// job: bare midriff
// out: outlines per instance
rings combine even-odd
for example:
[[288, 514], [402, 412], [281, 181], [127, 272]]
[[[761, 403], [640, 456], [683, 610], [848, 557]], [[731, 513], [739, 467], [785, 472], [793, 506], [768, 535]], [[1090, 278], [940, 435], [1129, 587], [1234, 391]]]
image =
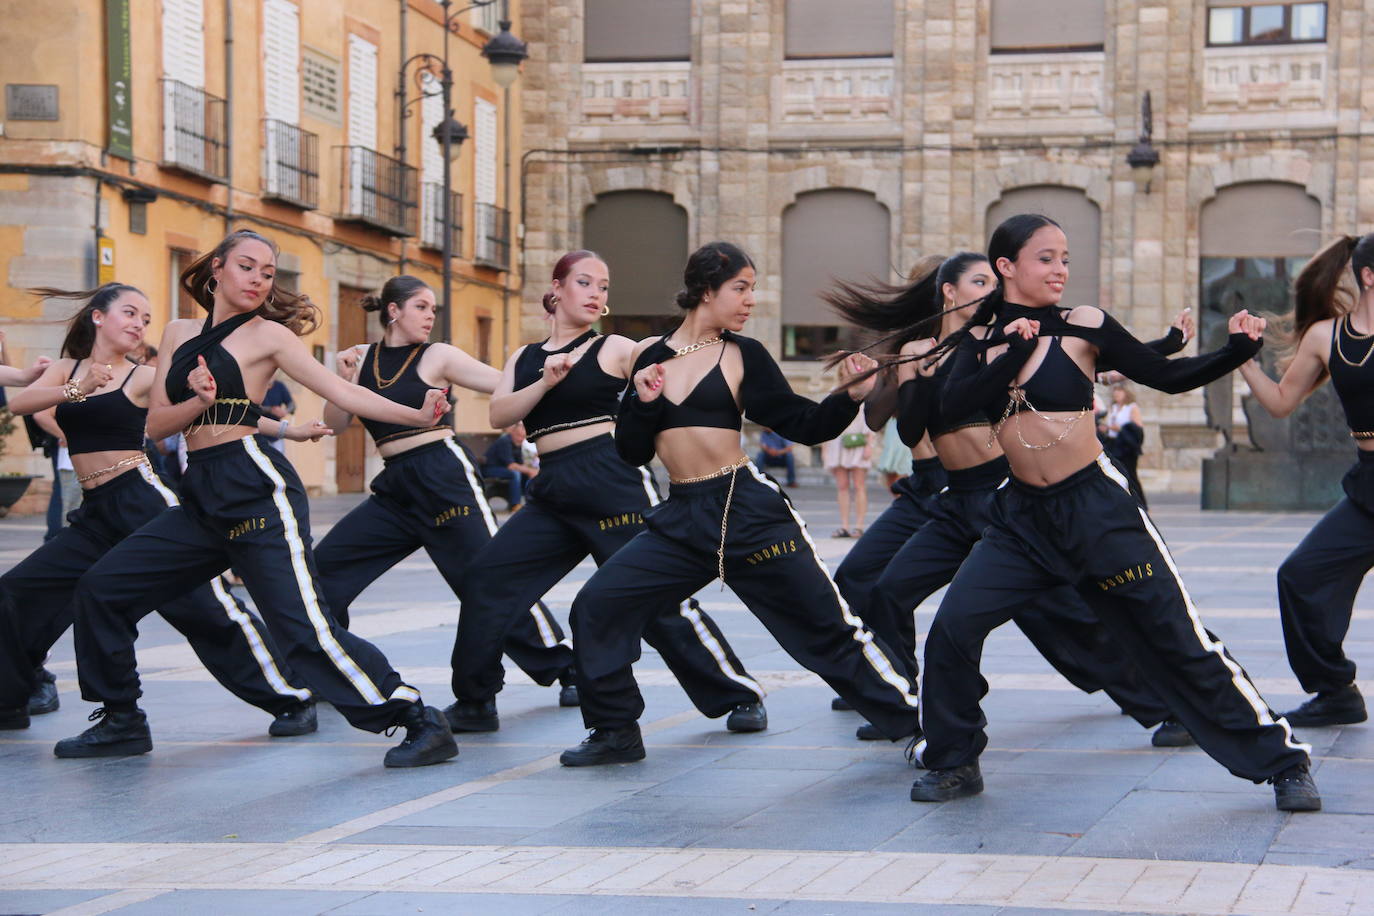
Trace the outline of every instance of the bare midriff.
[[980, 465], [1002, 456], [1002, 448], [992, 436], [989, 426], [981, 425], [957, 429], [944, 434], [934, 439], [933, 443], [942, 465], [947, 470], [962, 470]]
[[739, 464], [744, 457], [740, 444], [740, 434], [738, 430], [710, 427], [680, 427], [660, 431], [655, 438], [655, 445], [658, 456], [665, 466], [672, 480], [686, 480], [715, 474]]
[[[137, 459], [146, 457], [143, 452], [135, 450], [108, 450], [78, 454], [70, 456], [73, 468], [78, 478], [108, 469], [108, 472], [81, 483], [82, 488], [88, 490], [108, 482], [125, 473], [135, 470], [142, 463]], [[115, 467], [122, 462], [129, 462], [121, 467]]]
[[614, 433], [615, 421], [608, 420], [601, 422], [548, 433], [537, 438], [536, 446], [542, 455], [595, 438]]

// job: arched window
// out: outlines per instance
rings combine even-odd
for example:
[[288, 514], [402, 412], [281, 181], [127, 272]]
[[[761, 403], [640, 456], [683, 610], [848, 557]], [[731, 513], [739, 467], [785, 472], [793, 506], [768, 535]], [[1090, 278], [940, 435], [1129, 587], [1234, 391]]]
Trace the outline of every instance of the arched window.
[[672, 329], [683, 317], [673, 298], [680, 288], [684, 266], [688, 255], [688, 215], [668, 194], [638, 190], [603, 193], [585, 212], [583, 246], [600, 254], [606, 261], [610, 271], [609, 315], [600, 322], [602, 332], [622, 334], [636, 340]]
[[1101, 214], [1099, 208], [1081, 190], [1053, 185], [1042, 185], [1009, 190], [988, 209], [986, 228], [987, 237], [1005, 219], [1020, 213], [1035, 213], [1049, 216], [1061, 225], [1067, 237], [1071, 263], [1069, 278], [1061, 303], [1066, 306], [1096, 305], [1100, 303]]
[[782, 358], [812, 358], [825, 355], [849, 339], [849, 331], [819, 297], [837, 279], [861, 282], [892, 279], [889, 255], [890, 211], [869, 192], [843, 189], [828, 189], [801, 194], [782, 214]]

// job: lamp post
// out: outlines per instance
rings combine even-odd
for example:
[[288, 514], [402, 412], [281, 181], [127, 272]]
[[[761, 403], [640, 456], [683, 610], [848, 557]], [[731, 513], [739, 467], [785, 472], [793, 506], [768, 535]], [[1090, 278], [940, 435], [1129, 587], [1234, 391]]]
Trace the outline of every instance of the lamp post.
[[1132, 179], [1137, 190], [1145, 194], [1149, 193], [1153, 170], [1159, 162], [1159, 154], [1152, 144], [1152, 108], [1150, 91], [1146, 91], [1143, 96], [1141, 108], [1142, 130], [1137, 143], [1127, 154], [1126, 160], [1131, 169]]
[[[406, 68], [418, 60], [439, 68], [443, 118], [433, 131], [433, 138], [442, 147], [442, 293], [437, 316], [441, 340], [447, 343], [450, 339], [450, 318], [452, 311], [452, 244], [454, 217], [452, 210], [451, 165], [469, 135], [467, 127], [455, 119], [452, 101], [453, 74], [449, 64], [449, 37], [457, 16], [474, 9], [490, 6], [499, 0], [478, 0], [457, 10], [451, 10], [453, 0], [439, 0], [442, 9], [444, 38], [441, 58], [427, 52], [414, 54], [401, 65], [401, 85], [404, 86]], [[499, 34], [490, 39], [480, 52], [491, 63], [493, 80], [503, 88], [508, 88], [518, 76], [518, 66], [528, 55], [525, 44], [509, 32], [510, 20], [501, 19]], [[401, 115], [406, 118], [409, 105], [434, 93], [422, 91], [419, 97], [403, 105]]]

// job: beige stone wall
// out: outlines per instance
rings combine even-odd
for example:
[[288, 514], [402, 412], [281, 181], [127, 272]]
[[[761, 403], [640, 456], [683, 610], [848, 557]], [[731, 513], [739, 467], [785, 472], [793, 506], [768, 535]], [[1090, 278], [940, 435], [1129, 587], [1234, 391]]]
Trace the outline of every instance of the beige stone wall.
[[[1157, 336], [1181, 307], [1197, 302], [1199, 286], [1199, 211], [1220, 188], [1253, 180], [1298, 184], [1322, 204], [1322, 235], [1371, 229], [1374, 217], [1374, 142], [1374, 78], [1364, 77], [1364, 50], [1374, 46], [1374, 19], [1360, 0], [1330, 2], [1327, 43], [1232, 49], [1206, 49], [1206, 5], [1192, 0], [1108, 0], [1103, 51], [1030, 55], [990, 54], [988, 0], [895, 0], [892, 59], [787, 62], [783, 46], [785, 0], [693, 0], [692, 60], [666, 64], [583, 64], [581, 0], [527, 0], [525, 21], [534, 52], [526, 70], [525, 137], [531, 152], [523, 168], [530, 201], [525, 216], [524, 336], [534, 339], [543, 331], [537, 301], [554, 260], [581, 241], [581, 214], [600, 192], [625, 189], [665, 191], [688, 212], [691, 245], [719, 237], [738, 241], [760, 262], [759, 301], [749, 332], [776, 350], [781, 332], [781, 213], [801, 192], [834, 186], [870, 191], [891, 211], [892, 264], [906, 266], [925, 253], [983, 247], [986, 210], [1007, 190], [1042, 183], [1080, 189], [1101, 208], [1101, 250], [1074, 253], [1100, 259], [1101, 304], [1144, 338]], [[1206, 425], [1201, 394], [1167, 397], [1145, 390], [1140, 399], [1149, 425], [1142, 477], [1153, 487], [1196, 491], [1198, 462], [1221, 441]], [[1155, 146], [1161, 157], [1147, 194], [1136, 190], [1124, 157], [1139, 137], [1141, 95], [1153, 94]], [[822, 384], [812, 363], [786, 364], [800, 390], [820, 391]]]

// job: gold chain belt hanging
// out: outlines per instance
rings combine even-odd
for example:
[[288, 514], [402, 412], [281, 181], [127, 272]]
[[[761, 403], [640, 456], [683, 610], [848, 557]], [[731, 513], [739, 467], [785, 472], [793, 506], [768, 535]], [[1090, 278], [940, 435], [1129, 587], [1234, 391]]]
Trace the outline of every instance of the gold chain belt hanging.
[[730, 466], [725, 466], [711, 473], [697, 477], [677, 479], [670, 477], [670, 482], [676, 484], [689, 484], [703, 482], [729, 475], [730, 479], [722, 515], [720, 540], [717, 551], [718, 563], [718, 575], [721, 581], [721, 590], [725, 585], [725, 550], [728, 525], [728, 516], [731, 506], [738, 471], [749, 463], [748, 456], [743, 456]]

